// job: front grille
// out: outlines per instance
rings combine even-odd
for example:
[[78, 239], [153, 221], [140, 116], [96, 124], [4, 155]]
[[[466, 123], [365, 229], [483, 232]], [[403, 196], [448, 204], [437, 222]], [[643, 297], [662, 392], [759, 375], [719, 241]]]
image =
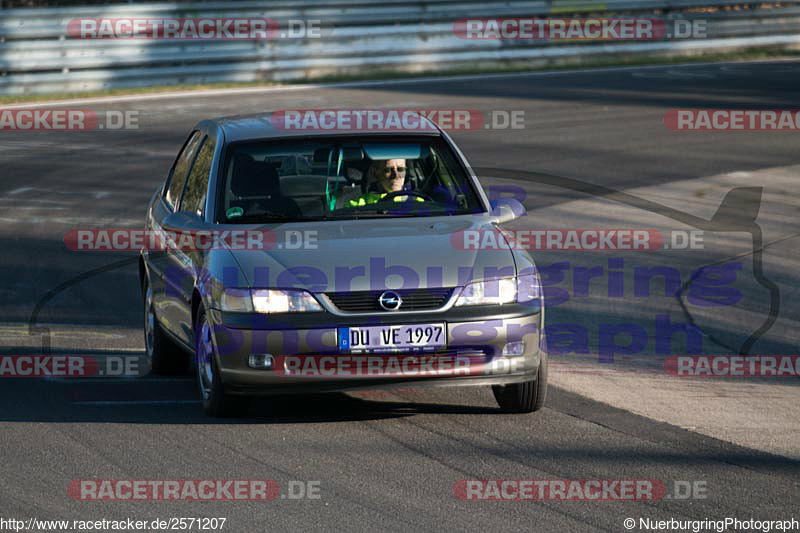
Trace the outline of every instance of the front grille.
[[[402, 303], [398, 311], [427, 310], [432, 310], [440, 308], [448, 301], [454, 288], [427, 288], [425, 289], [400, 289], [391, 291], [398, 294], [402, 298]], [[386, 291], [354, 291], [349, 292], [326, 293], [326, 295], [339, 310], [346, 312], [388, 312], [379, 305], [379, 297]]]
[[453, 347], [441, 349], [430, 352], [422, 352], [426, 355], [431, 355], [445, 357], [468, 357], [474, 360], [474, 362], [480, 359], [483, 360], [490, 360], [490, 356], [493, 352], [492, 347], [478, 347], [463, 346], [459, 347]]

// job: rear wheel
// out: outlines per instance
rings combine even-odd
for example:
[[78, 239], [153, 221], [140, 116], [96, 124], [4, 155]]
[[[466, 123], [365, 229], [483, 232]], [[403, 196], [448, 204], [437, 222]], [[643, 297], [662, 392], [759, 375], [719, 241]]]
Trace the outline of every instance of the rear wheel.
[[183, 353], [180, 348], [167, 337], [157, 319], [155, 314], [153, 296], [149, 283], [145, 280], [144, 291], [144, 330], [146, 353], [151, 372], [155, 374], [162, 374], [174, 372], [179, 369]]
[[544, 405], [546, 397], [547, 387], [547, 360], [546, 353], [543, 352], [536, 379], [530, 381], [502, 386], [491, 386], [496, 400], [501, 409], [505, 412], [512, 413], [528, 413], [540, 410]]
[[195, 322], [195, 368], [204, 409], [207, 414], [214, 417], [222, 417], [233, 416], [242, 410], [246, 402], [246, 398], [229, 394], [222, 380], [217, 364], [215, 350], [210, 325], [205, 311], [201, 304]]

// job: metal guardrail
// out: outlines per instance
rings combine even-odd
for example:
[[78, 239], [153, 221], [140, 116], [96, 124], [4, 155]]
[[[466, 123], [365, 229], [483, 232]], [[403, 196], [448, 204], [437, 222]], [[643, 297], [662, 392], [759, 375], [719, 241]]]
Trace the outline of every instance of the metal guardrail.
[[[214, 2], [191, 4], [130, 4], [83, 7], [0, 10], [0, 94], [67, 92], [164, 85], [228, 82], [279, 81], [359, 74], [386, 70], [418, 72], [582, 62], [596, 57], [673, 56], [761, 47], [800, 48], [800, 0], [783, 1], [779, 5], [742, 4], [742, 0], [610, 0], [604, 3], [582, 1], [501, 1], [492, 3], [466, 0], [383, 0], [378, 4], [355, 0], [279, 0], [271, 2]], [[705, 39], [611, 42], [592, 41], [574, 42], [530, 40], [463, 40], [454, 35], [453, 22], [459, 18], [508, 17], [634, 16], [706, 21], [707, 31]], [[69, 21], [79, 17], [102, 18], [145, 17], [194, 18], [270, 18], [282, 23], [292, 19], [322, 21], [322, 38], [254, 40], [84, 40], [70, 38], [66, 31]]]

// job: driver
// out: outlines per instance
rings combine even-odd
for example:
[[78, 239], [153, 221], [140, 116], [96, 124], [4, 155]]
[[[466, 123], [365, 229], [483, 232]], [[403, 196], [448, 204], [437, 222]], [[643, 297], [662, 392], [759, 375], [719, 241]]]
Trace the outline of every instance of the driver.
[[[389, 160], [376, 160], [371, 164], [367, 173], [368, 183], [377, 185], [377, 191], [369, 191], [365, 194], [353, 200], [349, 200], [349, 206], [354, 207], [377, 203], [389, 193], [402, 191], [405, 185], [405, 181], [407, 168], [405, 159], [393, 159]], [[402, 196], [398, 195], [392, 199], [396, 202], [403, 202], [408, 200], [410, 196]], [[414, 199], [419, 202], [424, 202], [423, 198], [415, 196]]]

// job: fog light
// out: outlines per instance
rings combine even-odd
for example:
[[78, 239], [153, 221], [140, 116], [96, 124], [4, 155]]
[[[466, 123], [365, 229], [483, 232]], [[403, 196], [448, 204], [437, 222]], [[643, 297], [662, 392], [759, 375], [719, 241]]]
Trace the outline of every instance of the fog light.
[[504, 349], [503, 347], [502, 355], [506, 356], [507, 355], [518, 356], [523, 354], [525, 350], [525, 341], [518, 341], [516, 342], [512, 342], [505, 344]]
[[273, 365], [273, 356], [269, 354], [250, 354], [248, 362], [249, 367], [257, 369], [271, 369]]

